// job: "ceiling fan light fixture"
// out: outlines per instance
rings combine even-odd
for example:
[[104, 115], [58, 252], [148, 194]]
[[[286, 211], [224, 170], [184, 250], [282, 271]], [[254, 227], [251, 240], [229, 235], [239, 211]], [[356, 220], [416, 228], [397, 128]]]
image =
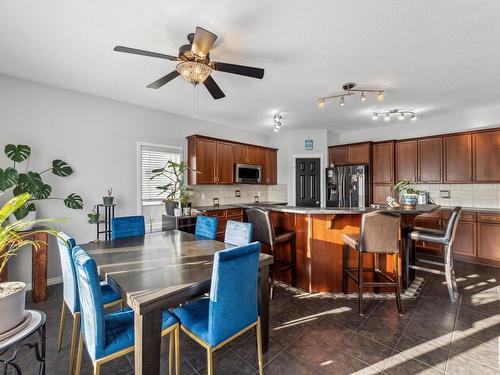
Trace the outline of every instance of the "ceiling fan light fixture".
[[185, 61], [187, 62], [182, 62], [177, 65], [176, 69], [180, 74], [184, 78], [195, 85], [203, 83], [208, 77], [212, 72], [212, 68], [209, 66], [198, 62], [192, 61]]

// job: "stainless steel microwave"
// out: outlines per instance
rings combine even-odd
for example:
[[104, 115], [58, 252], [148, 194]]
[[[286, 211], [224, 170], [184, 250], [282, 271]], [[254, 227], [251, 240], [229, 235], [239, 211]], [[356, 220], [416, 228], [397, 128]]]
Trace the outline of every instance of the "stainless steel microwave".
[[235, 164], [235, 174], [234, 172], [235, 183], [240, 183], [257, 184], [261, 182], [262, 176], [261, 170], [261, 166], [256, 165], [240, 164]]

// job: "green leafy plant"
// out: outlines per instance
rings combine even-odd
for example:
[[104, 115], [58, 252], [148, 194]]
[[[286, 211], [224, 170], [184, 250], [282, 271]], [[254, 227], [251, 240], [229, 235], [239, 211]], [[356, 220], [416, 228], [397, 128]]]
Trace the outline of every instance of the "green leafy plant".
[[169, 160], [164, 167], [155, 169], [151, 171], [152, 175], [150, 178], [152, 180], [161, 176], [167, 178], [169, 182], [165, 185], [155, 187], [160, 191], [159, 195], [165, 194], [164, 202], [179, 202], [179, 207], [188, 202], [190, 198], [190, 193], [194, 190], [185, 185], [185, 174], [189, 171], [199, 174], [199, 172], [189, 167], [187, 163], [183, 162], [177, 163]]
[[410, 181], [407, 179], [400, 179], [395, 185], [393, 189], [394, 189], [395, 194], [395, 198], [398, 199], [401, 193], [412, 194], [418, 194], [419, 190], [413, 188], [411, 185]]
[[[9, 144], [5, 146], [5, 154], [13, 163], [13, 167], [8, 167], [4, 169], [0, 168], [0, 193], [12, 188], [14, 196], [18, 196], [24, 193], [30, 193], [30, 198], [13, 213], [18, 220], [23, 218], [31, 211], [35, 211], [35, 201], [48, 199], [61, 200], [68, 208], [75, 209], [83, 209], [83, 201], [80, 195], [72, 193], [65, 198], [52, 197], [52, 187], [44, 182], [42, 178], [43, 174], [49, 172], [59, 177], [65, 177], [69, 176], [73, 173], [73, 169], [65, 162], [59, 159], [53, 160], [50, 167], [40, 172], [29, 171], [29, 163], [31, 155], [31, 148], [26, 145], [19, 145]], [[26, 161], [26, 167], [24, 172], [19, 172], [17, 166]]]
[[36, 229], [29, 232], [22, 232], [23, 229], [33, 224], [40, 225], [45, 225], [49, 223], [64, 221], [56, 219], [39, 219], [31, 222], [23, 221], [18, 221], [12, 224], [4, 225], [7, 218], [13, 213], [32, 199], [30, 193], [23, 193], [14, 197], [0, 209], [0, 249], [4, 249], [0, 254], [0, 274], [11, 257], [15, 255], [19, 249], [26, 245], [31, 245], [38, 249], [45, 242], [38, 240], [33, 240], [34, 234], [41, 233], [57, 236], [57, 231], [48, 225], [43, 229]]

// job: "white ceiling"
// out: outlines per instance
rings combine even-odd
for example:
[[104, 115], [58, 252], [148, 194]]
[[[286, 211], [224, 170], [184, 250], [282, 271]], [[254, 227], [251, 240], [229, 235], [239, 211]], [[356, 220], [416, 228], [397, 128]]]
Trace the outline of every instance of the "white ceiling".
[[[370, 121], [369, 108], [415, 108], [423, 121], [448, 113], [474, 111], [494, 107], [500, 117], [500, 74], [500, 2], [494, 0], [414, 1], [391, 0], [349, 1], [259, 0], [173, 1], [87, 0], [17, 1], [0, 0], [0, 73], [188, 116], [193, 116], [194, 88], [180, 77], [158, 90], [146, 89], [147, 85], [175, 68], [175, 62], [113, 52], [115, 44], [175, 55], [179, 46], [186, 43], [186, 35], [199, 25], [219, 35], [211, 56], [213, 60], [266, 68], [264, 80], [258, 80], [217, 72], [212, 74], [228, 97], [214, 102], [204, 87], [199, 87], [200, 117], [207, 120], [264, 132], [271, 132], [273, 112], [282, 110], [284, 127], [291, 129], [327, 128], [339, 132], [384, 125]], [[317, 97], [336, 94], [345, 81], [354, 81], [365, 87], [386, 88], [386, 99], [381, 106], [372, 96], [364, 105], [357, 98], [346, 98], [346, 107], [339, 107], [337, 102], [329, 102], [324, 111], [317, 108]]]

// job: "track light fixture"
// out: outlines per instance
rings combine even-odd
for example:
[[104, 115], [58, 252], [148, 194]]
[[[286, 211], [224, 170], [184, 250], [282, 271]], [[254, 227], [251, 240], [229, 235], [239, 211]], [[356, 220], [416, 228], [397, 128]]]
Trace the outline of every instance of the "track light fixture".
[[389, 110], [381, 109], [373, 109], [371, 110], [372, 114], [372, 120], [377, 120], [379, 116], [384, 116], [384, 121], [389, 121], [392, 115], [397, 115], [399, 120], [403, 120], [407, 117], [408, 117], [413, 121], [417, 120], [416, 114], [414, 110], [406, 109], [387, 109]]
[[362, 103], [366, 102], [367, 98], [366, 93], [374, 93], [378, 101], [384, 101], [384, 95], [385, 91], [380, 89], [364, 89], [356, 88], [356, 83], [352, 82], [346, 82], [342, 87], [344, 93], [319, 98], [318, 107], [322, 109], [326, 104], [326, 100], [329, 99], [340, 98], [340, 106], [345, 106], [345, 97], [353, 95], [357, 92], [361, 92], [360, 99]]
[[274, 125], [274, 129], [273, 127], [274, 132], [278, 132], [279, 131], [282, 124], [281, 121], [282, 117], [280, 113], [276, 113], [273, 117]]

